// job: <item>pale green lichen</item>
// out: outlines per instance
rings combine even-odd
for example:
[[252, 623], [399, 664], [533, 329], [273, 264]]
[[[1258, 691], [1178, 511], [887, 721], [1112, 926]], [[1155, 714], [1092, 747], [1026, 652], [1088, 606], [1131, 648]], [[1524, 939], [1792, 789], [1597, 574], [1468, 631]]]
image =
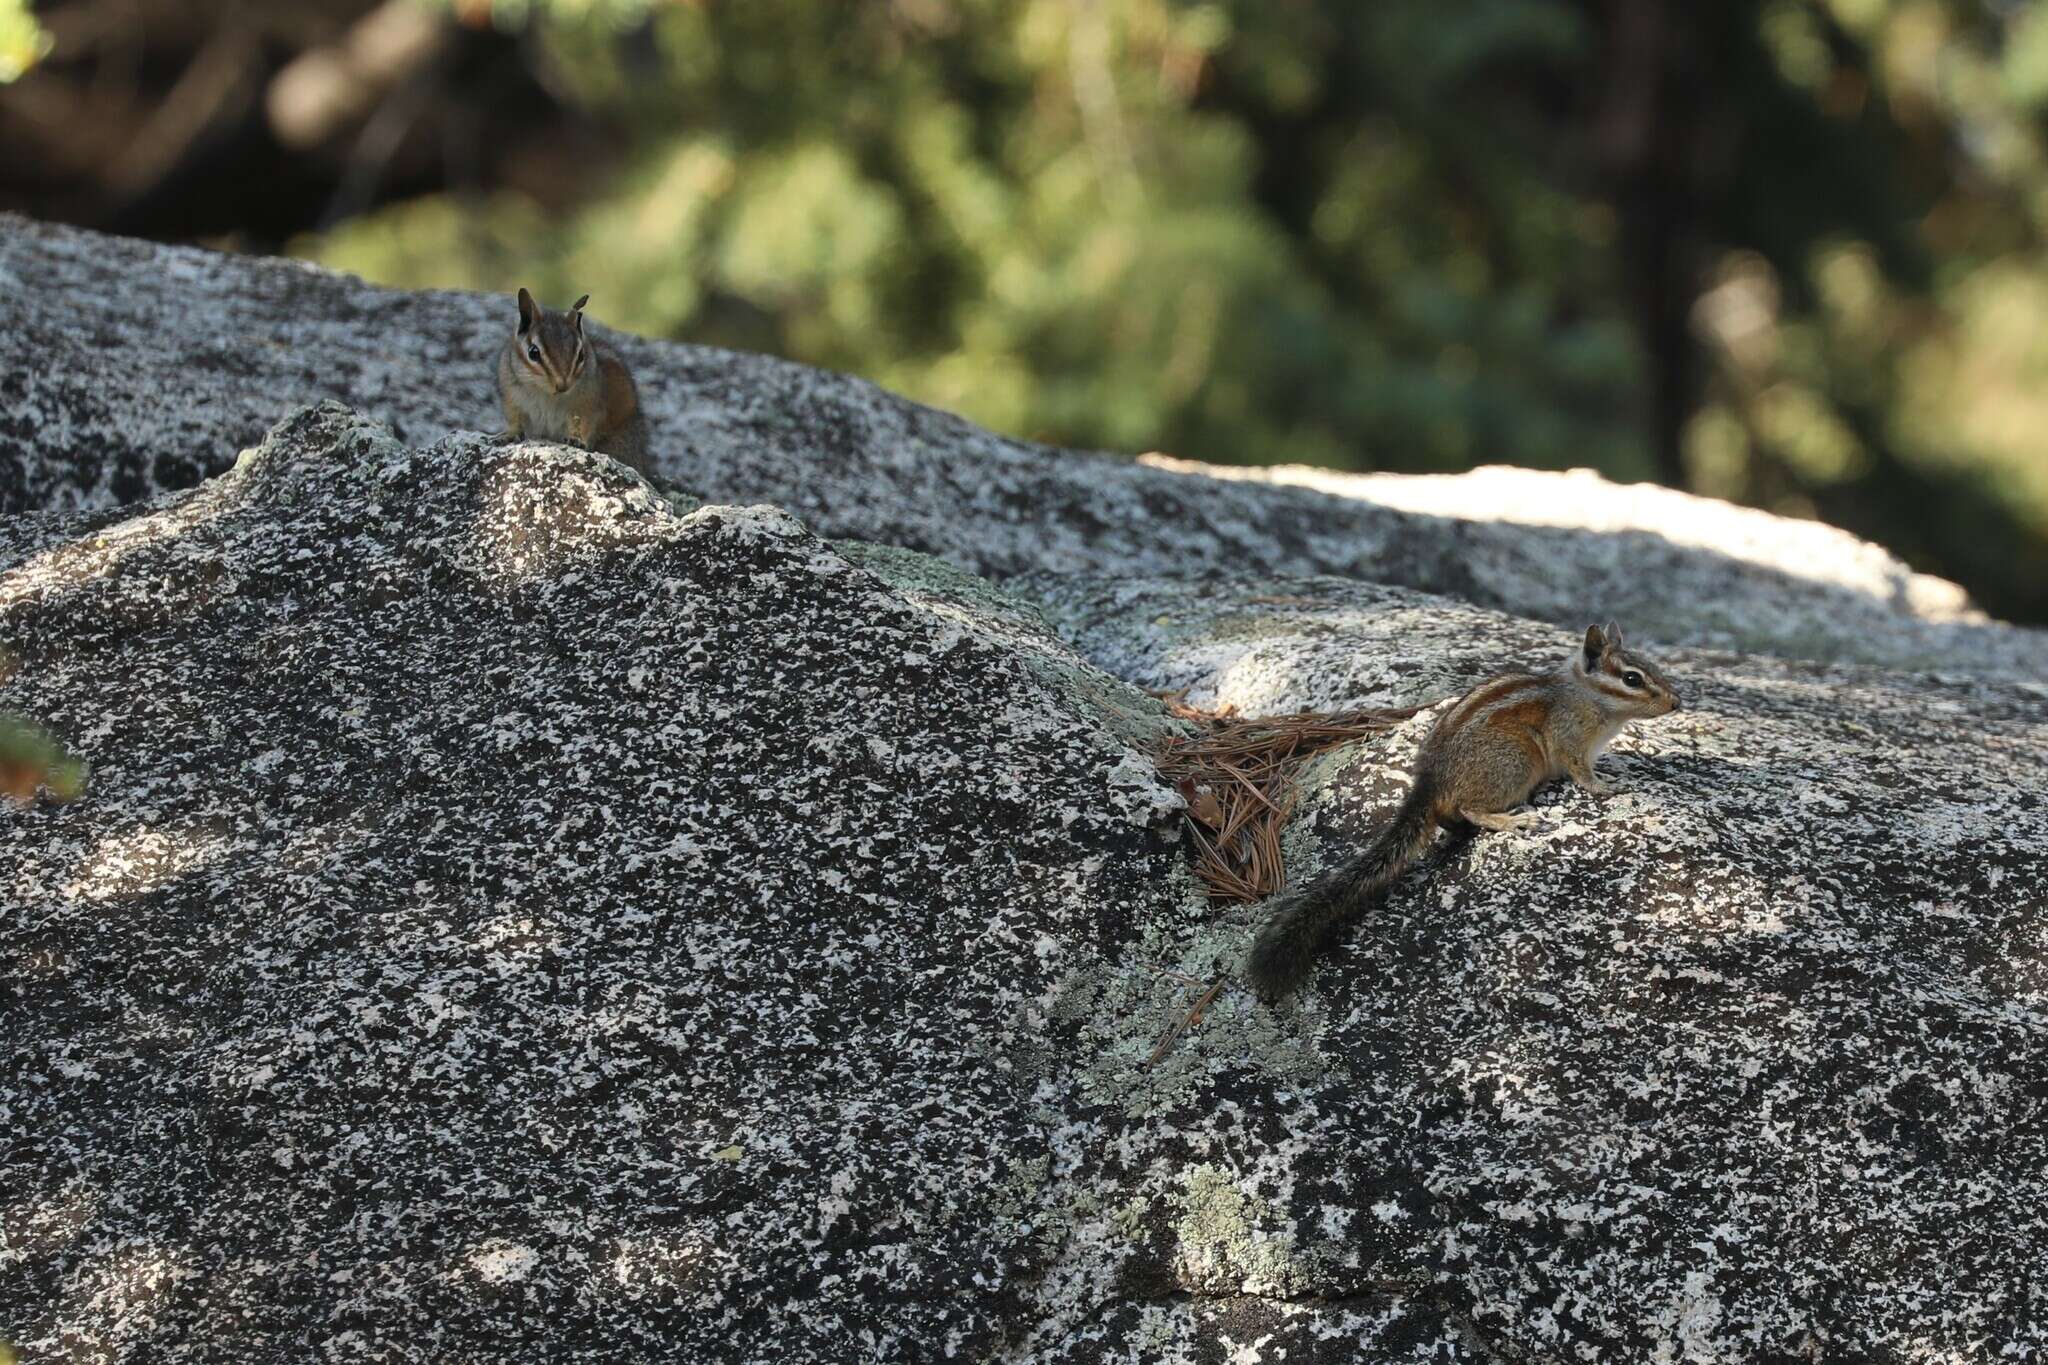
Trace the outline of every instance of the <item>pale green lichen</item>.
[[1168, 734], [1187, 732], [1186, 725], [1172, 717], [1161, 700], [1079, 659], [1034, 602], [935, 556], [896, 547], [857, 541], [838, 541], [832, 545], [845, 559], [879, 578], [914, 607], [1009, 647], [1033, 674], [1084, 713], [1095, 717], [1111, 735], [1143, 753], [1151, 754]]
[[[1308, 1083], [1323, 1075], [1331, 1062], [1315, 1046], [1321, 1018], [1314, 1002], [1267, 1008], [1233, 981], [1207, 1006], [1202, 1020], [1152, 1061], [1162, 1032], [1193, 1005], [1207, 982], [1235, 973], [1262, 918], [1259, 907], [1214, 904], [1184, 858], [1165, 874], [1158, 898], [1148, 898], [1136, 939], [1110, 960], [1085, 955], [1063, 974], [1042, 1004], [1042, 1023], [1012, 1032], [1004, 1058], [1026, 1086], [1046, 1082], [1140, 1121], [1199, 1105], [1223, 1069], [1252, 1067], [1287, 1082]], [[894, 547], [840, 541], [834, 548], [912, 606], [1010, 650], [1046, 684], [1135, 752], [1149, 755], [1168, 733], [1188, 731], [1157, 699], [1075, 657], [1035, 604], [938, 558]], [[1195, 1280], [1220, 1274], [1237, 1281], [1285, 1287], [1309, 1284], [1307, 1263], [1324, 1257], [1296, 1255], [1288, 1238], [1256, 1230], [1255, 1223], [1277, 1221], [1212, 1167], [1192, 1170], [1172, 1201], [1176, 1234]], [[1013, 1167], [992, 1198], [994, 1215], [1005, 1229], [1050, 1259], [1080, 1233], [1133, 1249], [1145, 1242], [1158, 1202], [1137, 1195], [1106, 1209], [1086, 1183], [1056, 1180], [1050, 1159], [1030, 1158]], [[1342, 752], [1322, 757], [1303, 774], [1314, 795], [1357, 759]], [[1316, 861], [1304, 820], [1295, 820], [1288, 832], [1290, 865], [1308, 870]], [[1240, 614], [1229, 619], [1233, 629], [1256, 631], [1264, 618]]]
[[1362, 764], [1373, 760], [1367, 756], [1366, 747], [1384, 742], [1380, 736], [1323, 751], [1304, 762], [1297, 770], [1295, 778], [1300, 795], [1292, 817], [1281, 833], [1281, 852], [1289, 884], [1298, 885], [1316, 877], [1335, 858], [1342, 858], [1344, 851], [1314, 833], [1314, 815], [1332, 799], [1332, 789]]
[[1186, 1309], [1179, 1305], [1145, 1305], [1130, 1338], [1133, 1359], [1148, 1362], [1165, 1362], [1174, 1357], [1183, 1358], [1191, 1323]]
[[1316, 1016], [1310, 1007], [1295, 1006], [1283, 1014], [1259, 1004], [1247, 990], [1232, 982], [1208, 1006], [1199, 1025], [1178, 1036], [1156, 1063], [1150, 1060], [1167, 1025], [1194, 1004], [1202, 988], [1153, 969], [1158, 966], [1198, 982], [1234, 972], [1249, 947], [1258, 922], [1255, 909], [1203, 906], [1207, 918], [1190, 927], [1147, 925], [1123, 962], [1078, 968], [1062, 981], [1054, 999], [1054, 1018], [1079, 1024], [1084, 1058], [1077, 1079], [1083, 1097], [1092, 1103], [1115, 1105], [1135, 1120], [1168, 1113], [1198, 1098], [1223, 1067], [1249, 1065], [1278, 1077], [1304, 1082], [1325, 1073], [1327, 1062], [1314, 1045]]
[[1189, 638], [1204, 644], [1251, 642], [1271, 639], [1300, 640], [1331, 638], [1344, 634], [1349, 623], [1342, 614], [1307, 615], [1297, 612], [1263, 612], [1223, 611], [1201, 620], [1176, 623], [1194, 627], [1181, 632]]
[[1143, 1197], [1135, 1195], [1119, 1203], [1110, 1213], [1106, 1221], [1108, 1228], [1126, 1243], [1136, 1243], [1143, 1235], [1145, 1217], [1151, 1206]]
[[689, 515], [706, 505], [701, 499], [665, 481], [650, 481], [650, 485], [655, 494], [665, 502], [673, 515], [680, 518]]
[[1184, 1282], [1199, 1285], [1241, 1287], [1254, 1293], [1304, 1293], [1315, 1283], [1311, 1270], [1296, 1259], [1292, 1235], [1280, 1213], [1262, 1200], [1247, 1194], [1230, 1173], [1212, 1164], [1200, 1164], [1181, 1172], [1181, 1189], [1169, 1197], [1178, 1214], [1172, 1225], [1178, 1246], [1177, 1269]]
[[1041, 1216], [1044, 1197], [1050, 1183], [1051, 1161], [1049, 1157], [1035, 1157], [1020, 1161], [1009, 1172], [1007, 1178], [993, 1187], [989, 1199], [990, 1210], [1000, 1228], [1011, 1233], [1020, 1231], [1023, 1224], [1034, 1221]]
[[951, 598], [975, 606], [988, 613], [1050, 634], [1050, 628], [1035, 604], [937, 556], [900, 547], [857, 540], [833, 540], [830, 545], [847, 560], [899, 591]]

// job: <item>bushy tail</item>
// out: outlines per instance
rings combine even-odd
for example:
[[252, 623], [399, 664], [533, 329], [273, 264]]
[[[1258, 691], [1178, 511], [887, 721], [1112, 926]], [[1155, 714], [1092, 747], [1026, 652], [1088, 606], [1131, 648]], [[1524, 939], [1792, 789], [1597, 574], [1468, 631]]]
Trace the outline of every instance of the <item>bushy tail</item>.
[[1397, 813], [1360, 854], [1301, 889], [1282, 893], [1275, 912], [1254, 943], [1243, 971], [1247, 981], [1262, 998], [1278, 1001], [1304, 982], [1331, 931], [1360, 910], [1372, 897], [1394, 880], [1426, 848], [1438, 825], [1433, 792], [1425, 781], [1415, 784]]

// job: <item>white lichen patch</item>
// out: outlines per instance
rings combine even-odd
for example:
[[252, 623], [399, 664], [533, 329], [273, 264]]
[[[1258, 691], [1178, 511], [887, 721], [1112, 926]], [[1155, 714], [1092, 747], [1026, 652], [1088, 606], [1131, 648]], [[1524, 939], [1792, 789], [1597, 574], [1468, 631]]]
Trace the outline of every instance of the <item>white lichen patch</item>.
[[197, 828], [145, 828], [114, 834], [102, 840], [79, 861], [71, 878], [62, 885], [63, 895], [83, 902], [106, 902], [142, 895], [206, 865], [227, 846], [227, 840]]
[[488, 1284], [499, 1285], [520, 1283], [530, 1279], [542, 1263], [539, 1252], [531, 1246], [507, 1241], [495, 1241], [472, 1250], [466, 1261], [467, 1270]]

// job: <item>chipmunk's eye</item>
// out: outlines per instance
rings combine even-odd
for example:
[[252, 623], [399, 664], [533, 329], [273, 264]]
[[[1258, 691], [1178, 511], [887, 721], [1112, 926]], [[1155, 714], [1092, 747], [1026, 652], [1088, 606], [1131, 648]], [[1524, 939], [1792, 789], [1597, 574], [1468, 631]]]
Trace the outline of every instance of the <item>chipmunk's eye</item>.
[[533, 344], [529, 344], [528, 351], [528, 357], [533, 361], [538, 362], [541, 358], [541, 352], [537, 345]]
[[1630, 670], [1623, 673], [1622, 680], [1627, 687], [1640, 689], [1643, 685], [1643, 677], [1638, 671]]

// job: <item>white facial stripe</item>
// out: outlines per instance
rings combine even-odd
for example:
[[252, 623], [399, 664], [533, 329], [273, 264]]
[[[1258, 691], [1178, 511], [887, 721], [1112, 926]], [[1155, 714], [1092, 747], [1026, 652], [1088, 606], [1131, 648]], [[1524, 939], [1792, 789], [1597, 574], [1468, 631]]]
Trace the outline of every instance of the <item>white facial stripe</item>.
[[525, 353], [527, 366], [552, 386], [556, 378], [553, 362], [553, 354], [536, 326], [535, 334], [529, 338], [529, 345], [539, 349], [539, 359], [533, 358], [530, 350]]
[[1640, 684], [1639, 690], [1650, 691], [1661, 685], [1661, 680], [1652, 670], [1640, 664], [1622, 661], [1615, 665], [1613, 672], [1617, 679], [1630, 672], [1637, 674]]

